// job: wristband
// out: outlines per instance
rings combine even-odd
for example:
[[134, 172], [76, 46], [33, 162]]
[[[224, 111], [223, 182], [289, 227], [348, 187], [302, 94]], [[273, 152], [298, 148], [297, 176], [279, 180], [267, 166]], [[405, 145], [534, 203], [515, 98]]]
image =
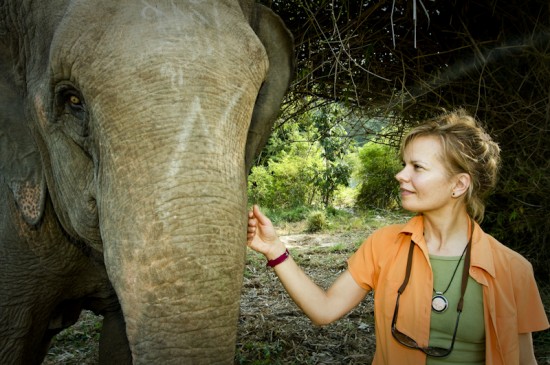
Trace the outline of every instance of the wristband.
[[287, 248], [284, 253], [280, 256], [275, 259], [271, 260], [268, 260], [267, 264], [265, 265], [268, 267], [272, 267], [272, 268], [285, 261], [290, 255], [290, 254]]

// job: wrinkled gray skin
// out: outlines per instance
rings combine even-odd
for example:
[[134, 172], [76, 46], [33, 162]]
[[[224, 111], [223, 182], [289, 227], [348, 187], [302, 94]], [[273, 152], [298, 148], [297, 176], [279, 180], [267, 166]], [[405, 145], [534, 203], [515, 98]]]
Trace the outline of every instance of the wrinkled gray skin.
[[280, 19], [268, 9], [247, 0], [123, 1], [3, 0], [0, 4], [0, 364], [36, 364], [42, 361], [52, 336], [74, 323], [83, 307], [105, 316], [100, 345], [100, 362], [112, 364], [229, 364], [233, 362], [246, 241], [246, 175], [253, 159], [266, 141], [292, 74], [292, 39]]

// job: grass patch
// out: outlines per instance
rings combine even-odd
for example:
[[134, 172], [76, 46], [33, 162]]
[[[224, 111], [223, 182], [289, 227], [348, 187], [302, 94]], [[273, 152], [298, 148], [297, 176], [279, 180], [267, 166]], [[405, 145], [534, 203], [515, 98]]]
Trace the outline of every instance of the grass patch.
[[43, 365], [55, 365], [59, 364], [70, 365], [93, 365], [97, 364], [98, 358], [98, 348], [99, 340], [102, 324], [102, 317], [94, 315], [91, 311], [83, 311], [78, 321], [75, 325], [60, 332], [53, 340]]
[[[262, 365], [278, 364], [281, 363], [277, 360], [280, 356], [283, 347], [280, 342], [280, 341], [276, 340], [270, 343], [260, 342], [247, 342], [243, 344], [238, 348], [235, 359], [235, 364]], [[246, 354], [246, 356], [242, 355]]]

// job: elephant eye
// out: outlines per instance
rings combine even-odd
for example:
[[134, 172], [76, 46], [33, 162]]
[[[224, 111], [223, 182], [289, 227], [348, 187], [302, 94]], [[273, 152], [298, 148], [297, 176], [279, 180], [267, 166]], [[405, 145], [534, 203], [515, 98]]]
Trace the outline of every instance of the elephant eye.
[[80, 96], [75, 94], [72, 92], [66, 92], [64, 96], [66, 106], [74, 113], [80, 113], [84, 112], [84, 105]]
[[61, 85], [56, 89], [57, 97], [57, 107], [59, 115], [71, 115], [79, 119], [84, 119], [86, 112], [86, 108], [84, 100], [78, 90], [73, 87], [69, 85]]
[[68, 101], [72, 107], [79, 107], [82, 105], [79, 97], [74, 95], [70, 95], [68, 99]]
[[87, 111], [85, 102], [80, 92], [73, 86], [67, 83], [64, 83], [56, 87], [56, 96], [57, 120], [65, 125], [69, 134], [76, 136], [85, 137], [88, 135], [87, 117]]

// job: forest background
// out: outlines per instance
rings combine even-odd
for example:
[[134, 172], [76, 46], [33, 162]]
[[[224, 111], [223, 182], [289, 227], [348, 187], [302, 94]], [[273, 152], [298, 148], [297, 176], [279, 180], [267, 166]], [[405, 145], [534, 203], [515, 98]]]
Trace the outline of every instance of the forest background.
[[262, 0], [280, 15], [294, 35], [296, 54], [296, 75], [271, 139], [250, 175], [250, 200], [273, 209], [300, 212], [338, 208], [359, 211], [396, 208], [394, 175], [396, 166], [394, 153], [407, 129], [420, 121], [457, 107], [465, 108], [480, 120], [502, 149], [502, 166], [498, 184], [488, 201], [483, 229], [530, 260], [541, 283], [550, 283], [550, 252], [547, 248], [550, 236], [550, 3], [546, 0], [455, 0], [442, 2], [430, 0], [306, 0]]

